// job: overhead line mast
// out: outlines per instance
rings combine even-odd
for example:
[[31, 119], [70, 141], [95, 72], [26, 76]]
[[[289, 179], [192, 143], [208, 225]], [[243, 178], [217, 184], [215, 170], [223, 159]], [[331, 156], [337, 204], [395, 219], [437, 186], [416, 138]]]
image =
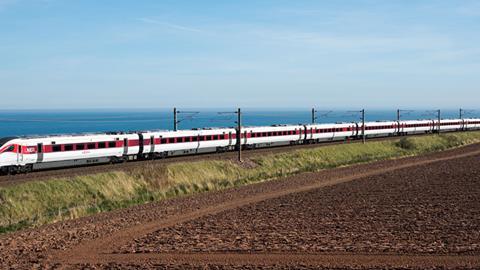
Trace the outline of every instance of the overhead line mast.
[[237, 118], [238, 130], [238, 160], [239, 162], [243, 162], [242, 157], [242, 151], [241, 136], [242, 132], [241, 134], [241, 110], [239, 107], [237, 110], [237, 114], [238, 120]]
[[361, 115], [362, 125], [362, 143], [364, 144], [366, 143], [365, 126], [365, 109], [362, 109], [361, 111], [362, 117]]
[[236, 131], [237, 130], [236, 140], [236, 144], [238, 156], [238, 160], [239, 162], [243, 162], [242, 157], [242, 143], [241, 139], [242, 129], [242, 115], [241, 108], [238, 108], [237, 111], [231, 112], [218, 112], [218, 114], [237, 114], [237, 121], [235, 121], [237, 125]]
[[[178, 130], [178, 124], [183, 121], [187, 119], [191, 119], [190, 120], [196, 115], [200, 113], [201, 112], [195, 111], [178, 111], [176, 107], [174, 107], [173, 110], [173, 130], [176, 131]], [[186, 118], [179, 120], [178, 119], [178, 114], [188, 114], [187, 118]]]
[[311, 113], [312, 114], [311, 119], [311, 123], [314, 124], [315, 124], [315, 123], [317, 119], [316, 114], [317, 110], [316, 112], [315, 108], [312, 108]]

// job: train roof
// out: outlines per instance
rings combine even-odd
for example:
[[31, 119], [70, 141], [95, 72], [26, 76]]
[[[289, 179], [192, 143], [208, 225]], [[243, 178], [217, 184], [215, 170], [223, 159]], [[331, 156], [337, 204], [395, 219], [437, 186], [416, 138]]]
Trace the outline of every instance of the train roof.
[[[8, 141], [14, 139], [31, 139], [48, 138], [69, 137], [84, 136], [127, 135], [131, 135], [139, 133], [169, 132], [175, 132], [172, 130], [140, 130], [136, 131], [133, 130], [129, 131], [115, 131], [93, 132], [62, 134], [33, 135], [23, 136], [16, 136], [4, 137], [0, 138], [0, 147]], [[279, 124], [260, 126], [242, 126], [242, 128], [261, 128], [276, 127], [301, 126], [334, 125], [338, 124], [345, 125], [358, 123], [353, 121], [353, 122], [320, 123], [298, 124]], [[202, 128], [183, 129], [178, 131], [182, 132], [195, 131], [201, 131], [229, 129], [234, 129], [237, 127], [206, 127]], [[414, 122], [431, 121], [435, 121], [438, 119], [409, 119], [407, 120], [401, 120], [401, 122]], [[381, 120], [379, 121], [371, 121], [365, 122], [370, 124], [375, 123], [384, 123], [395, 122], [397, 121], [385, 120]], [[441, 121], [458, 121], [462, 119], [441, 119]], [[476, 120], [474, 121], [480, 120], [480, 118], [466, 118], [463, 120]]]
[[89, 136], [100, 136], [113, 135], [130, 134], [134, 134], [137, 132], [103, 132], [93, 133], [89, 132], [91, 133], [78, 133], [58, 134], [53, 134], [39, 135], [35, 135], [19, 136], [14, 138], [19, 139], [32, 139], [49, 138], [68, 137]]

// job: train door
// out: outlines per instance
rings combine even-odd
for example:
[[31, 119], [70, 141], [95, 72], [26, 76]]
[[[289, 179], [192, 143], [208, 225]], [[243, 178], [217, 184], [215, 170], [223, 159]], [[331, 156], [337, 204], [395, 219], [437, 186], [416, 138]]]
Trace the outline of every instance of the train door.
[[20, 145], [16, 146], [18, 147], [17, 152], [17, 162], [19, 163], [23, 162], [23, 157], [22, 146]]
[[138, 154], [142, 154], [144, 150], [144, 145], [143, 134], [138, 134], [139, 138], [139, 150]]
[[229, 145], [232, 145], [232, 133], [230, 130], [228, 137], [229, 135]]
[[43, 145], [42, 143], [38, 143], [37, 146], [37, 162], [43, 162], [44, 155], [43, 150]]
[[151, 136], [150, 139], [150, 147], [151, 145], [150, 152], [152, 153], [154, 152], [155, 146], [154, 136]]
[[123, 155], [128, 155], [128, 140], [129, 139], [125, 138], [123, 144], [124, 148], [123, 153]]

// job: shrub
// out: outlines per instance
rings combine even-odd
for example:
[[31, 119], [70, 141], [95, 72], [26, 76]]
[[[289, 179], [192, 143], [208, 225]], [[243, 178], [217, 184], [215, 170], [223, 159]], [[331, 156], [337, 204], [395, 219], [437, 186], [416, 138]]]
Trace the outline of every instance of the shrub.
[[401, 138], [396, 144], [397, 147], [407, 150], [414, 150], [418, 147], [412, 138]]

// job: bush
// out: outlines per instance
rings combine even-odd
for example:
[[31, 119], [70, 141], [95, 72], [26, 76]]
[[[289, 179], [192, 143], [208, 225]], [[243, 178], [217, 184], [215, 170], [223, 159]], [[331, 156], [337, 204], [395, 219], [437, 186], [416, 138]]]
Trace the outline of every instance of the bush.
[[409, 150], [414, 150], [418, 147], [412, 138], [403, 138], [397, 142], [396, 145], [398, 147], [402, 149]]

